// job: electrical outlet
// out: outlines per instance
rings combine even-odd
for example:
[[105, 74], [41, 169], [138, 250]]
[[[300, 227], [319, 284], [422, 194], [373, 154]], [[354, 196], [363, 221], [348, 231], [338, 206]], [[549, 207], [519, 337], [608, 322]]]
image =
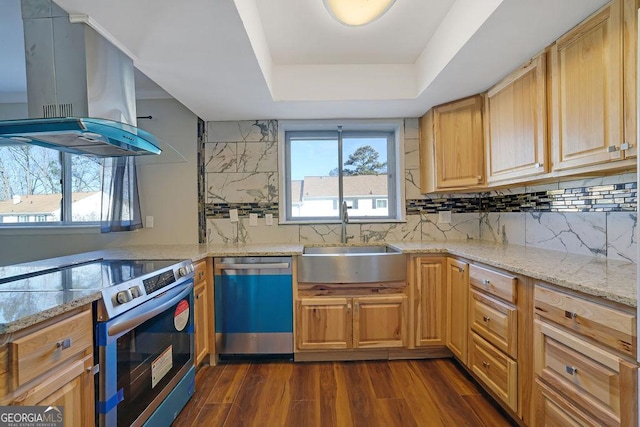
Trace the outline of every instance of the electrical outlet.
[[451, 211], [439, 211], [438, 214], [438, 223], [445, 224], [450, 224], [451, 222]]
[[257, 224], [258, 220], [258, 214], [254, 213], [250, 213], [249, 216], [249, 226], [255, 227], [259, 224]]
[[265, 225], [269, 226], [273, 226], [273, 214], [269, 214], [271, 213], [265, 215]]
[[231, 209], [229, 210], [230, 220], [232, 222], [237, 222], [239, 221], [238, 216], [238, 210], [236, 209]]
[[154, 226], [154, 217], [152, 216], [146, 216], [145, 221], [145, 227], [148, 228], [153, 228]]

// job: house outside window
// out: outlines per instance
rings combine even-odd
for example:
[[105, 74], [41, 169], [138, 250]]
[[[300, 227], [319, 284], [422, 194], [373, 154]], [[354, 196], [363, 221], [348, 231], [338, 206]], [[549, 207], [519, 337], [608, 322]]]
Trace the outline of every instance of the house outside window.
[[97, 158], [75, 155], [33, 145], [19, 144], [11, 145], [0, 145], [0, 223], [4, 228], [17, 224], [24, 226], [91, 224], [100, 221], [102, 192], [102, 161]]
[[[388, 221], [401, 220], [404, 211], [403, 184], [402, 163], [403, 141], [402, 120], [385, 121], [349, 121], [345, 122], [323, 121], [297, 122], [281, 121], [279, 125], [280, 142], [279, 147], [281, 189], [280, 195], [281, 223], [336, 222], [340, 220], [341, 204], [346, 202], [350, 219], [357, 221]], [[380, 199], [386, 203], [380, 204], [374, 202]]]

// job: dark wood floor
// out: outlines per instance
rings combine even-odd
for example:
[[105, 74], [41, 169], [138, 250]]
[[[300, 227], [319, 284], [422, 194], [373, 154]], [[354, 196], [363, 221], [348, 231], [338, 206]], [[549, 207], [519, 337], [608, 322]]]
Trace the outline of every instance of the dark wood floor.
[[213, 367], [201, 367], [196, 376], [196, 393], [176, 420], [173, 426], [274, 426], [317, 427], [336, 426], [380, 426], [384, 427], [403, 426], [509, 426], [513, 424], [480, 390], [470, 377], [450, 359], [434, 360], [353, 362], [297, 363], [280, 361], [256, 362], [229, 362]]

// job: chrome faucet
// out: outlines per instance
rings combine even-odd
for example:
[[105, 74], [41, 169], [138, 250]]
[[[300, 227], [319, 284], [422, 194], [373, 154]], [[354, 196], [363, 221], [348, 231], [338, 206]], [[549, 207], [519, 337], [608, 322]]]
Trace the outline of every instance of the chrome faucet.
[[349, 242], [347, 241], [354, 238], [354, 235], [347, 234], [347, 224], [349, 223], [348, 210], [349, 208], [346, 201], [343, 201], [342, 205], [341, 220], [341, 243], [345, 244]]

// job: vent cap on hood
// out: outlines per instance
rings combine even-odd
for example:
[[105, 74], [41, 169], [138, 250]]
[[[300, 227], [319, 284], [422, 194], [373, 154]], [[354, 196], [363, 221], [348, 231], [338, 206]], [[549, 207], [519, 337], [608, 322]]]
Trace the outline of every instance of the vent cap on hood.
[[151, 154], [159, 154], [158, 142], [151, 134], [136, 127], [135, 83], [133, 62], [130, 58], [85, 23], [70, 23], [68, 14], [51, 0], [21, 0], [24, 30], [29, 119], [5, 121], [0, 121], [0, 144], [11, 143], [34, 144], [67, 152], [103, 157]]

